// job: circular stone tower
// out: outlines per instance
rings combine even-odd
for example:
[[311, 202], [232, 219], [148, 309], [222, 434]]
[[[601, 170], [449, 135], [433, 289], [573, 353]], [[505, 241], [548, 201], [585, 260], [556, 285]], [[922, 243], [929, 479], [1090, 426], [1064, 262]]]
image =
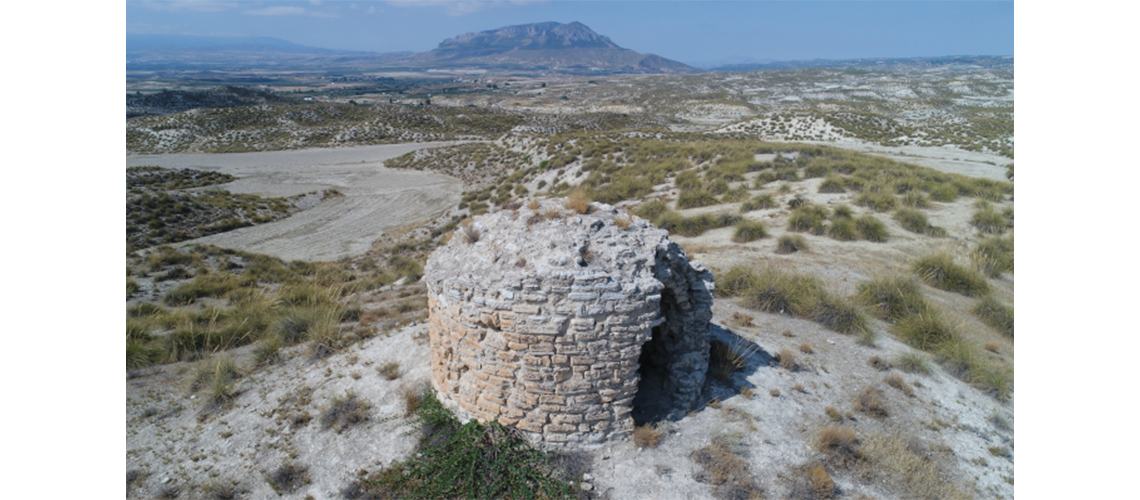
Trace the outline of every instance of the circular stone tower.
[[502, 210], [476, 218], [430, 256], [424, 277], [428, 287], [432, 381], [441, 402], [465, 419], [494, 420], [523, 432], [530, 440], [586, 447], [631, 434], [636, 419], [646, 421], [686, 412], [698, 400], [708, 367], [713, 275], [698, 262], [689, 262], [684, 251], [661, 229], [608, 205], [593, 202], [587, 215], [567, 210], [562, 199], [539, 199], [515, 210]]

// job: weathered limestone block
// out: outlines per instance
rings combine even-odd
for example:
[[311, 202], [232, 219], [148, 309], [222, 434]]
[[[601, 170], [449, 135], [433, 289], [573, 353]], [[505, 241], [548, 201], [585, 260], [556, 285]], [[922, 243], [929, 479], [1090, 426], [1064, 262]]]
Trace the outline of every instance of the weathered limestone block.
[[[464, 238], [461, 231], [429, 258], [425, 274], [429, 299], [429, 332], [433, 371], [432, 382], [441, 401], [463, 419], [495, 420], [518, 429], [533, 441], [590, 447], [631, 434], [639, 404], [682, 413], [698, 401], [708, 365], [713, 276], [701, 263], [690, 262], [682, 249], [668, 238], [668, 233], [608, 205], [593, 203], [589, 215], [575, 214], [563, 208], [563, 200], [542, 200], [536, 209], [503, 210], [475, 218], [471, 224], [480, 237]], [[624, 218], [620, 228], [614, 218]]]

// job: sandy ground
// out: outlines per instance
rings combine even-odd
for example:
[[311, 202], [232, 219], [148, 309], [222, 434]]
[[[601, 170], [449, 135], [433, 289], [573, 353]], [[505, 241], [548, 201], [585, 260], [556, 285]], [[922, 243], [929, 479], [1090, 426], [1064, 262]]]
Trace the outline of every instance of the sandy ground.
[[815, 144], [832, 146], [885, 157], [897, 161], [921, 166], [949, 173], [955, 173], [971, 177], [984, 178], [1001, 181], [1007, 181], [1006, 166], [1014, 161], [999, 155], [967, 151], [955, 147], [897, 146], [889, 147], [857, 141], [799, 141]]
[[377, 238], [387, 231], [425, 221], [442, 213], [459, 202], [462, 190], [461, 181], [443, 175], [414, 171], [393, 170], [383, 167], [384, 161], [418, 149], [457, 144], [453, 141], [341, 148], [224, 154], [133, 155], [126, 158], [126, 166], [156, 165], [169, 168], [189, 168], [224, 172], [240, 178], [220, 187], [235, 193], [245, 193], [271, 197], [290, 196], [320, 189], [335, 188], [346, 196], [326, 200], [314, 208], [276, 222], [249, 227], [184, 242], [214, 245], [276, 256], [288, 260], [326, 261], [363, 254]]

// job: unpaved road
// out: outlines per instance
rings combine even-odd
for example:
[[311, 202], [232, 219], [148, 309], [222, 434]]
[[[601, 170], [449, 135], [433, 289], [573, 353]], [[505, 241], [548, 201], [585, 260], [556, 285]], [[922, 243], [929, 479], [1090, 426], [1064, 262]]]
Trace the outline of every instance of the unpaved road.
[[228, 173], [240, 179], [220, 187], [234, 193], [246, 193], [272, 197], [290, 196], [320, 189], [335, 188], [346, 196], [328, 199], [315, 207], [279, 221], [235, 230], [184, 242], [206, 244], [272, 255], [288, 260], [326, 261], [363, 254], [378, 237], [385, 232], [435, 217], [458, 203], [462, 192], [462, 181], [439, 174], [388, 169], [383, 166], [384, 161], [418, 149], [451, 145], [456, 141], [338, 148], [225, 154], [130, 155], [126, 157], [126, 166], [155, 165], [170, 168], [190, 168]]

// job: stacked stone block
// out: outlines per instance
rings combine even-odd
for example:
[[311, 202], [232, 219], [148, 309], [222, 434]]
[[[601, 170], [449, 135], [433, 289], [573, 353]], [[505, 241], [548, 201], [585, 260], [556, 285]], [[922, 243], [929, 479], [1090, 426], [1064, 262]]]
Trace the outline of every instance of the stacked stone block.
[[472, 223], [479, 239], [462, 237], [463, 231], [430, 257], [425, 275], [428, 288], [433, 384], [442, 402], [463, 417], [500, 423], [517, 428], [534, 441], [589, 446], [631, 434], [633, 401], [639, 386], [639, 360], [646, 343], [655, 338], [651, 358], [667, 372], [664, 395], [671, 406], [688, 409], [699, 397], [707, 367], [712, 275], [698, 263], [690, 263], [681, 248], [667, 238], [667, 233], [637, 218], [625, 229], [614, 223], [614, 216], [627, 217], [610, 206], [594, 203], [590, 215], [572, 214], [562, 210], [562, 200], [544, 200], [540, 207], [497, 212], [478, 218]]

